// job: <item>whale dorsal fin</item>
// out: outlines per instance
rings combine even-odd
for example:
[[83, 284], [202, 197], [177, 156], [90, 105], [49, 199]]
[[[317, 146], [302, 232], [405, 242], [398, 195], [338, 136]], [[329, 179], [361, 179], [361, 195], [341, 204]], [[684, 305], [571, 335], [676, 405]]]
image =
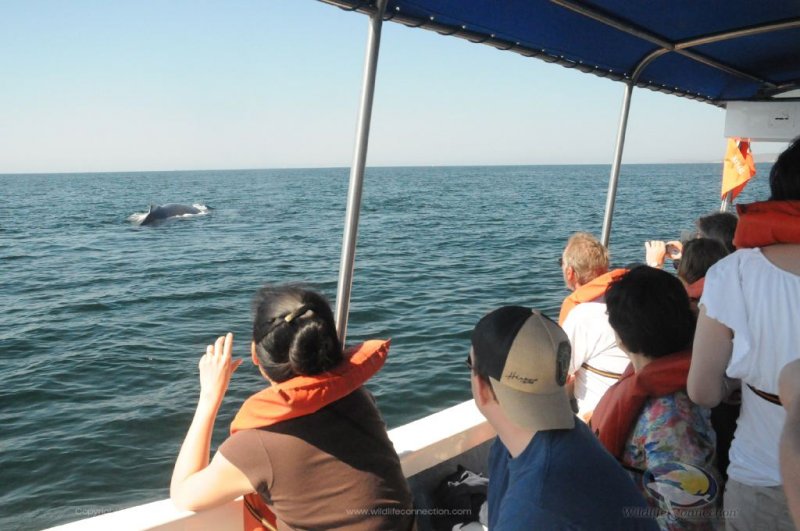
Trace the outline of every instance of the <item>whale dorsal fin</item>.
[[152, 212], [156, 207], [157, 209], [157, 205], [151, 203], [149, 206], [149, 208], [148, 213]]

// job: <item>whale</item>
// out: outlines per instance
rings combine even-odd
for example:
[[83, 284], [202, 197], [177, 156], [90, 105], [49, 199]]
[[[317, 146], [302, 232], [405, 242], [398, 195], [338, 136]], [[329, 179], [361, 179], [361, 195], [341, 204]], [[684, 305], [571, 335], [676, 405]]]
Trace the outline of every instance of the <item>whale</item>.
[[156, 224], [172, 218], [190, 215], [197, 215], [205, 212], [209, 209], [201, 205], [168, 204], [160, 205], [155, 205], [151, 204], [148, 212], [139, 224], [144, 225]]

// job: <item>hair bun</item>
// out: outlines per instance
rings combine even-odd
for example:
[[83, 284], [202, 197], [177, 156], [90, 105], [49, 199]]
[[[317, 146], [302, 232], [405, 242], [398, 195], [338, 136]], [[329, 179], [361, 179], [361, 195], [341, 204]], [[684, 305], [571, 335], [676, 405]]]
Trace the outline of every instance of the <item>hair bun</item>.
[[321, 373], [331, 369], [338, 361], [338, 345], [326, 329], [326, 324], [315, 319], [302, 322], [297, 331], [289, 351], [288, 360], [293, 371], [299, 375], [309, 375]]

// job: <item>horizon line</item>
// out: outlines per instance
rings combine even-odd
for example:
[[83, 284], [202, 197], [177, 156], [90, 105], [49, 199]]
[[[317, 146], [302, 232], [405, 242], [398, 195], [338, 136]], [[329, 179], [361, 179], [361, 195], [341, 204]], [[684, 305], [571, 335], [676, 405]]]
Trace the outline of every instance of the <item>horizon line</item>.
[[[282, 166], [278, 167], [204, 168], [129, 170], [62, 171], [38, 171], [6, 172], [0, 173], [0, 176], [93, 174], [164, 173], [193, 172], [259, 171], [288, 170], [350, 170], [351, 166]], [[536, 164], [408, 164], [386, 165], [367, 165], [364, 169], [419, 168], [478, 168], [501, 167], [537, 167], [560, 166], [604, 166], [611, 167], [611, 163], [558, 163]], [[626, 166], [669, 165], [723, 164], [722, 160], [707, 162], [638, 162], [622, 163], [622, 169]], [[762, 164], [769, 164], [774, 161], [756, 161]]]

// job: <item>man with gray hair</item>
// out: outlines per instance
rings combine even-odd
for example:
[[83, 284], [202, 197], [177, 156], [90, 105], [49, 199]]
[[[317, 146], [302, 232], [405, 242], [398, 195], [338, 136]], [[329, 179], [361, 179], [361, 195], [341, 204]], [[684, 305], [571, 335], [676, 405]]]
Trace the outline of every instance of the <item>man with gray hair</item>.
[[596, 405], [611, 385], [617, 382], [631, 360], [618, 346], [614, 332], [608, 323], [604, 298], [607, 285], [627, 270], [621, 269], [609, 271], [609, 254], [607, 248], [589, 233], [577, 232], [569, 238], [561, 259], [561, 266], [566, 286], [572, 293], [563, 302], [559, 321], [572, 344], [572, 358], [569, 370], [570, 377], [568, 390], [577, 403], [578, 413], [583, 420], [588, 421]]

